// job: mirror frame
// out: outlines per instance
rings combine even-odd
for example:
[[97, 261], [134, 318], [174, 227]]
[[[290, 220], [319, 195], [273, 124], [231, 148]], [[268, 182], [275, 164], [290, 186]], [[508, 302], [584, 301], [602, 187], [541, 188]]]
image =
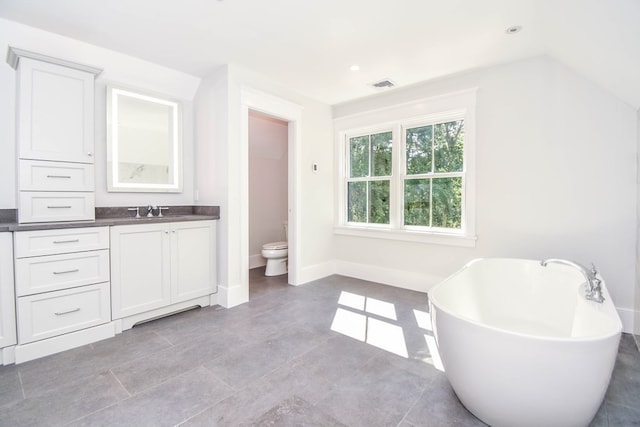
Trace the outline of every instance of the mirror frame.
[[[107, 140], [107, 192], [155, 192], [178, 193], [183, 191], [183, 155], [182, 132], [182, 107], [179, 102], [161, 95], [153, 94], [135, 89], [131, 89], [107, 84], [106, 90], [107, 110], [106, 128]], [[119, 170], [117, 161], [119, 149], [118, 132], [118, 100], [120, 96], [126, 96], [153, 103], [169, 106], [173, 125], [173, 133], [170, 138], [172, 148], [173, 170], [173, 182], [165, 184], [159, 183], [128, 183], [119, 181]]]

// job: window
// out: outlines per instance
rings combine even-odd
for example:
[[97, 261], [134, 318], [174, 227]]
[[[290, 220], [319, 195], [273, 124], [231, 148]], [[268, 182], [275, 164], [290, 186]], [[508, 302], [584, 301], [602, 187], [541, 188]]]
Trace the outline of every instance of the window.
[[356, 136], [349, 138], [348, 148], [349, 152], [349, 172], [347, 181], [348, 215], [348, 223], [389, 224], [390, 214], [390, 187], [392, 171], [392, 131], [368, 135]]
[[[338, 184], [338, 205], [336, 233], [344, 234], [472, 246], [475, 240], [474, 219], [474, 125], [475, 93], [466, 92], [443, 99], [423, 101], [336, 120], [340, 173]], [[419, 117], [403, 118], [404, 112], [414, 112], [417, 105], [430, 112]], [[374, 122], [386, 116], [396, 120], [385, 123]]]
[[403, 177], [403, 197], [404, 201], [403, 224], [407, 226], [416, 226], [460, 230], [462, 226], [462, 209], [464, 169], [464, 119], [404, 129], [404, 147], [405, 167]]

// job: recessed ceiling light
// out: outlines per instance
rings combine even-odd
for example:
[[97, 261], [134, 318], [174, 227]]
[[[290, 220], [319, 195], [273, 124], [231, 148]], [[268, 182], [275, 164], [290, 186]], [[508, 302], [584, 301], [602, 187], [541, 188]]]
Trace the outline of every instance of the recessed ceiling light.
[[505, 31], [508, 34], [515, 34], [520, 32], [521, 30], [522, 32], [522, 26], [518, 26], [518, 25], [516, 26], [512, 26], [507, 28]]
[[360, 70], [360, 66], [356, 65], [352, 65], [350, 68], [350, 70], [356, 72], [354, 71], [358, 71]]

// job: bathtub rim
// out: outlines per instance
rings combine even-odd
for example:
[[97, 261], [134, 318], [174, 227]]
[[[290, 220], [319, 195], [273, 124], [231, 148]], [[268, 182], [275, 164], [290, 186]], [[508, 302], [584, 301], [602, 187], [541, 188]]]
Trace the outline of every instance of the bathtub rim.
[[[500, 260], [519, 261], [540, 262], [539, 260], [509, 257], [483, 257], [481, 258], [476, 258], [468, 262], [461, 268], [444, 279], [427, 291], [428, 301], [430, 308], [429, 313], [432, 321], [432, 325], [437, 344], [438, 341], [436, 321], [434, 321], [435, 312], [433, 308], [440, 310], [451, 316], [479, 327], [488, 329], [493, 331], [534, 340], [557, 342], [584, 342], [605, 340], [621, 334], [623, 330], [622, 322], [609, 293], [605, 282], [603, 279], [601, 284], [605, 301], [601, 303], [588, 300], [582, 295], [583, 303], [596, 307], [602, 303], [606, 315], [614, 318], [611, 333], [584, 337], [577, 337], [567, 336], [559, 337], [536, 335], [511, 330], [489, 325], [459, 314], [439, 304], [432, 294], [446, 282], [460, 274], [472, 265], [479, 262], [487, 260]], [[583, 289], [585, 285], [584, 283], [579, 286], [579, 289]]]

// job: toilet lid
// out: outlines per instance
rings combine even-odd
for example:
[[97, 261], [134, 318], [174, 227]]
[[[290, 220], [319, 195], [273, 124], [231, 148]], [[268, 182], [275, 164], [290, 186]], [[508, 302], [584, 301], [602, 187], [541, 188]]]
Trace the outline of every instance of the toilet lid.
[[263, 249], [271, 250], [282, 249], [287, 249], [288, 247], [288, 243], [284, 241], [281, 241], [277, 242], [267, 243], [262, 246]]

